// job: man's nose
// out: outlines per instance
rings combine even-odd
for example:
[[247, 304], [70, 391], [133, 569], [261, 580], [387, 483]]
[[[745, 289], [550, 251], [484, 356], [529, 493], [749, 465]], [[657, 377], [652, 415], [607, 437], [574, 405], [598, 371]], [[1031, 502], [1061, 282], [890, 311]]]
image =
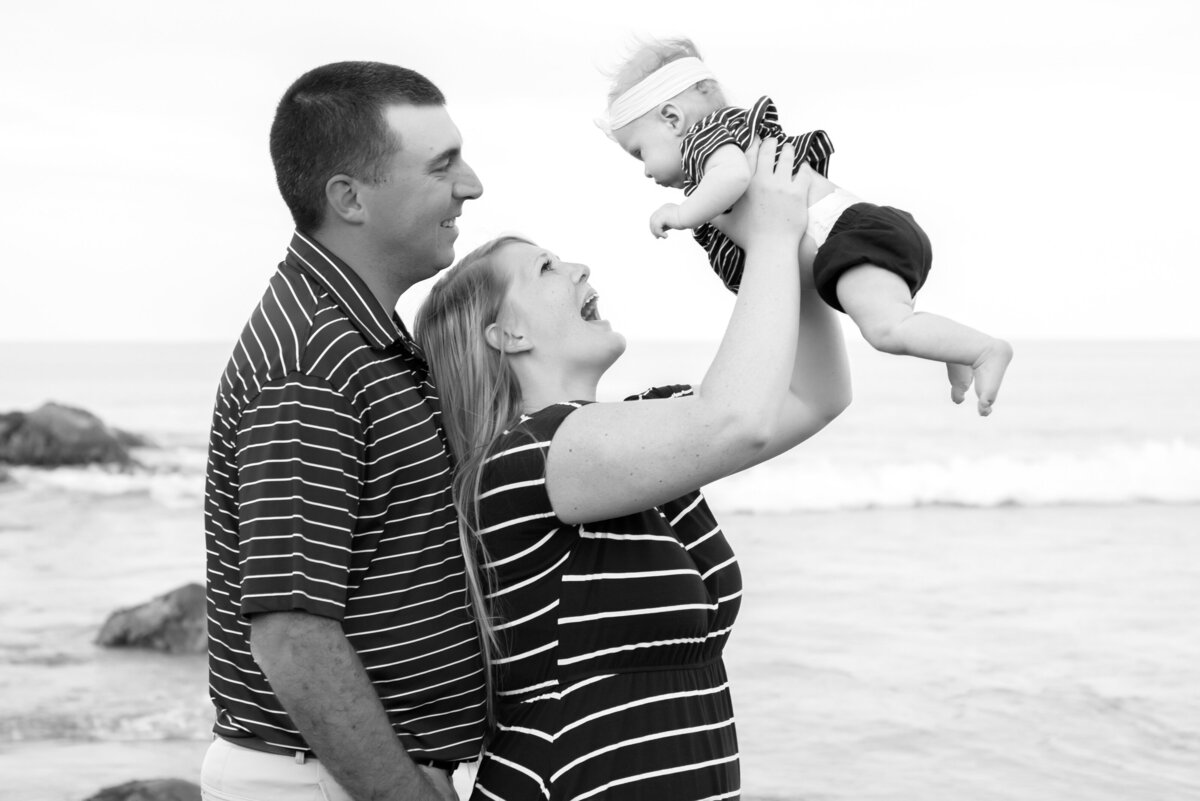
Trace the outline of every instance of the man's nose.
[[462, 162], [454, 186], [454, 193], [456, 198], [464, 200], [471, 199], [476, 199], [481, 196], [483, 189], [482, 184], [475, 172], [466, 162]]

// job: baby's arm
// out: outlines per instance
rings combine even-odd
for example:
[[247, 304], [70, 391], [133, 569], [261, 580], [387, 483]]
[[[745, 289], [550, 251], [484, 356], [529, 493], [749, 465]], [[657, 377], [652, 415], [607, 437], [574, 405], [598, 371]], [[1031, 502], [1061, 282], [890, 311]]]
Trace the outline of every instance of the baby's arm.
[[665, 204], [651, 216], [651, 231], [658, 237], [664, 237], [666, 230], [673, 229], [693, 228], [709, 221], [730, 208], [744, 193], [750, 182], [751, 174], [745, 153], [733, 143], [716, 149], [705, 162], [704, 175], [694, 192], [681, 204]]

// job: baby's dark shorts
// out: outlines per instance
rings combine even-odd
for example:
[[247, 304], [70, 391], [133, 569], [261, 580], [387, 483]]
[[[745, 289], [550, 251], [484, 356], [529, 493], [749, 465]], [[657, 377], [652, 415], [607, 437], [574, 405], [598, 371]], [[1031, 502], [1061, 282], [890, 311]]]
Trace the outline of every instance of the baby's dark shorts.
[[924, 283], [931, 267], [932, 252], [929, 239], [910, 214], [898, 209], [866, 203], [858, 203], [847, 208], [837, 220], [825, 242], [817, 251], [813, 268], [815, 285], [821, 298], [835, 310], [844, 311], [838, 301], [836, 290], [838, 279], [847, 270], [863, 264], [871, 264], [891, 271], [905, 280], [913, 297]]

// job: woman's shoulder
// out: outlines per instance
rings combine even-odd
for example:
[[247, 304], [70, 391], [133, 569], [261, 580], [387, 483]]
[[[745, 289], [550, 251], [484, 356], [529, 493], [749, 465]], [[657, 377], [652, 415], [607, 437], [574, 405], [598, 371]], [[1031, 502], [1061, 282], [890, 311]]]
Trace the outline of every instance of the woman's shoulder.
[[[570, 414], [592, 403], [583, 399], [553, 403], [536, 411], [524, 413], [495, 440], [485, 461], [485, 474], [500, 470], [506, 472], [519, 465], [523, 467], [522, 473], [534, 468], [544, 470], [545, 459], [554, 436], [558, 429]], [[685, 384], [677, 384], [652, 387], [624, 398], [625, 402], [686, 397], [694, 394], [693, 386]]]
[[[536, 411], [524, 413], [496, 439], [485, 462], [490, 470], [498, 463], [511, 463], [515, 457], [523, 457], [533, 454], [542, 462], [556, 432], [569, 415], [594, 402], [582, 400], [573, 400], [554, 403]], [[624, 398], [625, 402], [687, 397], [694, 393], [693, 386], [686, 384], [677, 384], [652, 387]]]
[[534, 437], [539, 438], [552, 434], [571, 413], [588, 404], [588, 401], [563, 401], [554, 403], [535, 411], [521, 414], [519, 418], [500, 435], [497, 444]]
[[495, 440], [485, 461], [485, 485], [489, 474], [519, 469], [523, 471], [544, 469], [545, 456], [555, 433], [567, 416], [588, 403], [583, 401], [567, 401], [552, 404], [534, 412], [524, 413]]

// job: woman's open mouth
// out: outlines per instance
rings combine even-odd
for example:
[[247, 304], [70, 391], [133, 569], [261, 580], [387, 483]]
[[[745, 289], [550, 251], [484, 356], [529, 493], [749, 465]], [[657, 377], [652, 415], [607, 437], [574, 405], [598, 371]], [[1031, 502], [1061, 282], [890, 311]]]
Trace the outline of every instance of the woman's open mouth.
[[593, 291], [589, 293], [580, 310], [580, 315], [585, 321], [592, 322], [601, 320], [598, 309], [598, 301], [599, 295]]

